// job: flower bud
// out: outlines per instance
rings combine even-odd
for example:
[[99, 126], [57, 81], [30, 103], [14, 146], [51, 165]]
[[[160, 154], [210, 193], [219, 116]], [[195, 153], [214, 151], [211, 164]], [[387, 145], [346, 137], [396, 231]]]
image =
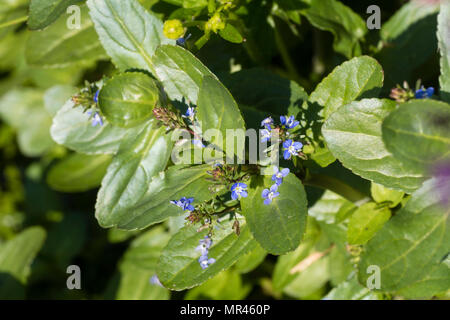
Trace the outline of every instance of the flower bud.
[[163, 33], [167, 38], [176, 40], [184, 36], [185, 30], [181, 21], [177, 19], [172, 19], [174, 20], [169, 20], [165, 21], [163, 29]]
[[226, 25], [224, 20], [220, 13], [215, 13], [209, 20], [206, 25], [206, 29], [209, 30], [211, 30], [216, 33], [219, 31], [224, 29]]

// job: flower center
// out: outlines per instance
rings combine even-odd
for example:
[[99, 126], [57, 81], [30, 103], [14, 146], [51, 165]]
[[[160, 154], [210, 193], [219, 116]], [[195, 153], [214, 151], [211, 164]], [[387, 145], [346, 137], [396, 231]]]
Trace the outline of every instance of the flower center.
[[242, 187], [238, 187], [240, 186], [236, 187], [235, 192], [239, 194], [240, 193], [242, 193], [243, 189], [242, 191]]
[[292, 154], [296, 154], [296, 150], [294, 146], [293, 145], [289, 147], [288, 151]]

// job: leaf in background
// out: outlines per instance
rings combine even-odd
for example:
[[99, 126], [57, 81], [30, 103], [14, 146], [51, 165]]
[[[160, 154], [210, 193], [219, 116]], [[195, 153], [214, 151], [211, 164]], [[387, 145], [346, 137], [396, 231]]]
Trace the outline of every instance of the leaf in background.
[[0, 29], [0, 39], [6, 36], [11, 32], [17, 29], [20, 25], [19, 23], [13, 23], [16, 19], [21, 19], [25, 21], [27, 15], [28, 9], [28, 0], [10, 0], [6, 1], [2, 1], [2, 4], [0, 8], [0, 24], [5, 24], [12, 23], [12, 24], [10, 26], [4, 27]]
[[[220, 141], [220, 137], [215, 137], [208, 142], [218, 145], [225, 150], [227, 146], [226, 131], [229, 129], [240, 129], [245, 131], [245, 124], [239, 109], [234, 99], [227, 89], [215, 78], [209, 76], [205, 76], [199, 93], [197, 105], [197, 120], [200, 122], [203, 133], [210, 129], [219, 130], [222, 134], [222, 138]], [[237, 150], [237, 155], [241, 154], [241, 150]]]
[[371, 185], [371, 194], [373, 199], [378, 203], [389, 202], [389, 207], [392, 208], [396, 207], [402, 200], [404, 196], [403, 192], [390, 189], [378, 184], [372, 182]]
[[68, 148], [80, 153], [91, 154], [113, 154], [117, 152], [122, 139], [129, 133], [130, 135], [135, 134], [139, 131], [139, 128], [126, 129], [114, 126], [105, 121], [103, 125], [92, 126], [90, 118], [88, 114], [83, 112], [83, 108], [74, 106], [73, 100], [69, 100], [58, 112], [54, 118], [51, 130], [51, 136], [57, 143], [65, 146]]
[[[402, 209], [367, 243], [359, 265], [359, 283], [366, 283], [371, 274], [366, 272], [367, 268], [372, 265], [379, 266], [381, 274], [381, 290], [385, 292], [395, 292], [413, 286], [420, 286], [421, 282], [428, 282], [427, 286], [421, 289], [422, 298], [428, 298], [437, 293], [446, 291], [450, 286], [449, 268], [443, 261], [448, 253], [450, 239], [449, 220], [450, 208], [445, 209], [441, 206], [436, 190], [436, 180], [428, 180], [423, 186], [412, 195], [406, 206]], [[436, 273], [440, 273], [442, 277], [432, 280]]]
[[440, 12], [438, 18], [438, 31], [437, 35], [439, 42], [439, 47], [441, 55], [441, 61], [440, 65], [441, 69], [440, 84], [440, 93], [443, 100], [450, 103], [450, 3], [447, 1], [443, 1], [440, 6]]
[[107, 172], [97, 196], [96, 211], [96, 216], [102, 226], [108, 227], [122, 223], [132, 216], [131, 212], [134, 207], [139, 204], [143, 196], [149, 189], [152, 190], [149, 186], [152, 180], [161, 172], [166, 168], [169, 159], [171, 155], [172, 147], [171, 136], [166, 133], [166, 127], [157, 128], [154, 121], [150, 121], [137, 136], [133, 135], [127, 137], [122, 143], [119, 151], [108, 168]]
[[308, 215], [314, 217], [318, 221], [322, 221], [328, 224], [331, 224], [340, 222], [344, 219], [356, 209], [356, 207], [353, 203], [346, 199], [331, 191], [326, 190], [322, 197], [308, 210]]
[[244, 284], [242, 278], [239, 273], [231, 269], [223, 271], [214, 277], [199, 286], [189, 290], [183, 300], [203, 300], [207, 299], [216, 300], [243, 300], [250, 292], [252, 288], [251, 284], [247, 283]]
[[410, 193], [420, 187], [424, 179], [422, 172], [407, 165], [393, 156], [386, 148], [382, 139], [382, 122], [395, 108], [396, 102], [388, 100], [366, 99], [358, 102], [354, 102], [340, 108], [328, 118], [323, 127], [322, 131], [330, 151], [341, 161], [343, 165], [362, 177], [392, 189], [398, 190]]
[[62, 16], [53, 24], [43, 31], [37, 31], [31, 32], [26, 45], [26, 60], [29, 65], [43, 67], [63, 67], [78, 63], [92, 61], [106, 57], [103, 49], [100, 44], [92, 22], [89, 17], [87, 7], [81, 6], [81, 28], [69, 29], [67, 26], [67, 17]]
[[183, 101], [185, 99], [196, 105], [199, 92], [202, 85], [202, 81], [205, 76], [215, 77], [215, 75], [205, 66], [193, 54], [179, 46], [164, 45], [157, 49], [153, 58], [155, 66], [156, 76], [162, 83], [166, 92], [171, 100]]
[[264, 260], [267, 255], [267, 251], [265, 250], [258, 244], [255, 249], [245, 255], [234, 265], [234, 269], [238, 272], [242, 274], [248, 273], [252, 271], [258, 267]]
[[352, 215], [348, 225], [347, 235], [348, 243], [352, 245], [363, 245], [373, 237], [383, 226], [387, 222], [391, 216], [391, 211], [386, 207], [379, 207], [379, 205], [373, 202], [372, 202], [361, 205]]
[[415, 168], [426, 173], [434, 163], [444, 160], [450, 156], [450, 104], [427, 99], [428, 100], [414, 100], [403, 104], [386, 117], [383, 122], [382, 129], [383, 140], [388, 150], [394, 154], [394, 156]]
[[83, 192], [98, 187], [100, 184], [112, 159], [110, 155], [87, 155], [74, 153], [60, 161], [51, 168], [47, 175], [47, 182], [51, 188], [58, 191], [65, 192]]
[[159, 97], [159, 90], [156, 81], [142, 73], [132, 72], [134, 73], [126, 73], [115, 76], [104, 84], [100, 92], [98, 99], [100, 108], [107, 121], [117, 126], [126, 128], [138, 125], [148, 120], [152, 114], [152, 110], [157, 104]]
[[309, 21], [313, 26], [319, 29], [331, 32], [335, 38], [333, 46], [334, 50], [349, 58], [360, 55], [361, 53], [361, 48], [359, 43], [364, 37], [367, 32], [367, 26], [363, 19], [350, 8], [344, 5], [340, 1], [332, 0], [311, 0], [309, 1], [303, 1], [309, 5], [308, 8], [300, 11]]
[[3, 244], [0, 248], [0, 295], [1, 299], [25, 299], [25, 292], [22, 286], [25, 285], [30, 274], [31, 264], [44, 243], [46, 233], [44, 229], [40, 227], [31, 227], [22, 232], [12, 239]]
[[163, 22], [153, 14], [149, 12], [136, 0], [88, 0], [87, 4], [90, 10], [90, 14], [101, 42], [103, 46], [115, 65], [122, 71], [135, 68], [147, 70], [151, 72], [155, 75], [154, 65], [152, 57], [157, 47], [164, 44], [170, 44], [174, 45], [176, 41], [166, 38], [163, 34]]
[[224, 39], [230, 42], [240, 44], [238, 43], [242, 43], [244, 39], [243, 38], [239, 31], [232, 25], [228, 23], [225, 28], [219, 31], [219, 35]]
[[329, 292], [322, 300], [380, 300], [380, 294], [376, 293], [365, 287], [360, 284], [355, 276], [353, 276], [347, 281], [342, 283]]
[[[184, 213], [180, 208], [170, 203], [171, 200], [178, 200], [182, 197], [194, 197], [196, 203], [211, 199], [213, 195], [208, 188], [212, 184], [205, 179], [211, 176], [206, 173], [210, 166], [204, 165], [191, 167], [179, 166], [173, 166], [150, 179], [149, 184], [145, 186], [139, 186], [146, 188], [146, 194], [139, 194], [139, 200], [136, 204], [134, 197], [131, 199], [133, 206], [121, 211], [117, 215], [113, 212], [103, 211], [103, 208], [97, 208], [97, 213], [100, 215], [99, 222], [104, 228], [115, 226], [121, 229], [129, 230], [142, 229], [150, 225], [161, 222], [170, 217], [183, 215]], [[104, 204], [110, 207], [116, 204], [107, 202]], [[140, 188], [139, 192], [144, 191]]]
[[59, 109], [61, 109], [67, 101], [69, 99], [78, 92], [78, 88], [68, 85], [58, 85], [52, 87], [45, 92], [43, 97], [44, 101], [44, 105], [48, 113], [53, 117], [55, 116]]
[[157, 262], [162, 250], [169, 240], [169, 234], [165, 232], [163, 227], [156, 227], [142, 234], [132, 242], [122, 258], [119, 268], [121, 275], [120, 283], [116, 295], [116, 299], [123, 300], [165, 300], [170, 298], [170, 291], [150, 282], [151, 278], [156, 274]]
[[17, 130], [19, 147], [22, 153], [29, 157], [33, 157], [40, 156], [51, 148], [54, 144], [50, 136], [49, 130], [51, 123], [51, 119], [43, 104], [43, 94], [40, 90], [28, 88], [22, 88], [9, 91], [0, 101], [0, 115], [4, 121]]
[[84, 0], [33, 0], [30, 4], [28, 26], [31, 30], [43, 29], [58, 19], [59, 16], [64, 13], [69, 6], [82, 2]]
[[384, 22], [380, 32], [381, 38], [384, 43], [384, 48], [374, 56], [382, 65], [386, 75], [385, 84], [385, 89], [387, 92], [393, 87], [406, 81], [413, 82], [417, 80], [414, 76], [413, 71], [423, 64], [437, 52], [436, 29], [436, 17], [439, 6], [434, 4], [425, 4], [418, 1], [411, 1], [407, 3], [398, 11], [385, 23]]
[[211, 278], [232, 265], [242, 256], [256, 248], [257, 243], [252, 237], [245, 223], [245, 219], [240, 219], [241, 232], [239, 236], [235, 234], [232, 228], [234, 221], [232, 219], [221, 222], [218, 229], [215, 229], [212, 237], [213, 243], [209, 250], [208, 257], [216, 259], [216, 262], [202, 270], [198, 261], [201, 254], [196, 248], [199, 244], [199, 240], [204, 238], [208, 231], [197, 232], [196, 226], [187, 226], [183, 228], [176, 234], [172, 238], [164, 249], [159, 261], [157, 274], [163, 285], [172, 290], [178, 291], [196, 286]]
[[255, 239], [259, 242], [262, 247], [270, 253], [280, 255], [296, 249], [299, 245], [306, 228], [307, 206], [306, 194], [303, 186], [300, 180], [291, 173], [283, 179], [283, 182], [278, 189], [280, 195], [274, 199], [270, 205], [265, 205], [261, 194], [264, 189], [270, 188], [271, 183], [263, 182], [263, 179], [253, 179], [249, 185], [248, 198], [241, 198], [242, 212], [246, 219], [248, 225]]

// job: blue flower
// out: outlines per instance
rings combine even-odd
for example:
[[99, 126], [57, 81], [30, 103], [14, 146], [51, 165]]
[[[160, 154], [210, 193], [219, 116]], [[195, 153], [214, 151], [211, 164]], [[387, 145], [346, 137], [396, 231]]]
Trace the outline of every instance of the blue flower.
[[97, 90], [95, 94], [93, 99], [95, 103], [98, 103], [98, 98], [100, 90]]
[[266, 205], [269, 205], [272, 201], [272, 199], [280, 195], [280, 194], [281, 193], [277, 192], [278, 186], [277, 184], [273, 185], [272, 185], [270, 189], [264, 189], [262, 192], [262, 198], [266, 199], [264, 200], [264, 204]]
[[173, 200], [169, 202], [175, 205], [176, 205], [186, 211], [194, 211], [195, 209], [193, 205], [192, 204], [194, 200], [194, 198], [190, 198], [182, 197], [179, 201]]
[[277, 186], [281, 185], [282, 182], [284, 177], [285, 177], [289, 174], [290, 170], [287, 168], [283, 169], [280, 171], [278, 167], [275, 166], [274, 169], [274, 174], [272, 177], [272, 181], [275, 181]]
[[192, 142], [192, 144], [201, 148], [205, 148], [205, 146], [202, 141], [197, 139], [193, 139]]
[[199, 241], [199, 246], [197, 246], [195, 250], [198, 251], [200, 251], [202, 256], [206, 255], [207, 257], [209, 249], [210, 248], [212, 244], [212, 240], [207, 234], [204, 238]]
[[176, 43], [181, 46], [185, 47], [187, 39], [188, 41], [189, 39], [192, 35], [190, 33], [186, 38], [182, 37], [180, 37], [180, 38], [176, 40]]
[[265, 129], [261, 130], [261, 142], [266, 142], [270, 140], [271, 138], [271, 133], [268, 129]]
[[286, 117], [288, 116], [280, 116], [280, 120], [282, 125], [283, 125], [288, 129], [292, 129], [296, 127], [299, 123], [299, 121], [296, 121], [294, 117], [295, 116]]
[[194, 107], [188, 107], [187, 111], [186, 111], [185, 115], [182, 115], [183, 118], [190, 118], [188, 119], [193, 120], [195, 115], [196, 111]]
[[415, 98], [418, 99], [424, 99], [432, 97], [434, 93], [434, 88], [432, 87], [430, 87], [426, 89], [423, 86], [415, 92]]
[[93, 113], [92, 111], [89, 111], [87, 112], [89, 116], [92, 116], [92, 126], [94, 127], [98, 125], [103, 126], [103, 120], [99, 113], [97, 112]]
[[261, 126], [266, 128], [267, 130], [271, 130], [271, 124], [272, 126], [274, 122], [272, 118], [270, 117], [269, 117], [265, 119], [261, 122]]
[[157, 285], [164, 288], [164, 287], [157, 276], [158, 275], [153, 275], [150, 279], [150, 283], [154, 285]]
[[290, 140], [286, 140], [283, 144], [284, 150], [285, 150], [283, 155], [285, 160], [289, 160], [291, 157], [292, 156], [298, 156], [298, 151], [299, 153], [303, 146], [303, 144], [299, 142], [295, 142], [289, 139]]
[[231, 192], [232, 192], [231, 196], [233, 200], [236, 200], [242, 197], [244, 197], [244, 198], [248, 196], [247, 189], [247, 185], [244, 183], [235, 183], [231, 188]]
[[202, 269], [205, 269], [210, 265], [216, 262], [217, 261], [213, 258], [208, 258], [208, 256], [206, 255], [202, 255], [198, 260]]

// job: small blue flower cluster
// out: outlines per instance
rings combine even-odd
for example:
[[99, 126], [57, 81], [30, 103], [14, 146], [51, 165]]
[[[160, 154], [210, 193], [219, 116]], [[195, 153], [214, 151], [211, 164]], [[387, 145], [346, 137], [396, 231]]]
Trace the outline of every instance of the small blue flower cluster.
[[235, 183], [231, 188], [231, 196], [233, 200], [237, 200], [243, 197], [244, 198], [248, 196], [247, 190], [248, 186], [244, 183]]
[[292, 156], [298, 156], [299, 153], [303, 147], [303, 144], [300, 142], [296, 142], [290, 139], [288, 140], [286, 140], [283, 144], [284, 151], [283, 156], [285, 160], [290, 160]]
[[193, 205], [192, 204], [194, 200], [194, 198], [189, 198], [183, 197], [179, 200], [173, 200], [169, 202], [181, 208], [185, 211], [194, 211], [195, 209]]
[[287, 176], [289, 174], [290, 170], [286, 168], [280, 170], [279, 168], [275, 166], [274, 169], [274, 173], [272, 177], [272, 181], [276, 183], [269, 188], [271, 189], [264, 189], [262, 192], [262, 198], [265, 199], [264, 202], [265, 205], [268, 205], [272, 203], [273, 198], [277, 197], [281, 194], [278, 191], [278, 187], [282, 184], [283, 180], [283, 178]]
[[198, 261], [202, 269], [206, 269], [209, 265], [214, 264], [216, 260], [214, 258], [210, 258], [208, 257], [209, 249], [210, 248], [212, 244], [212, 240], [208, 234], [204, 238], [199, 241], [200, 245], [196, 247], [196, 250], [201, 252], [201, 255]]
[[416, 90], [415, 94], [415, 98], [418, 99], [425, 99], [430, 98], [433, 96], [434, 92], [434, 88], [432, 87], [427, 88], [427, 90], [423, 85], [420, 89]]

